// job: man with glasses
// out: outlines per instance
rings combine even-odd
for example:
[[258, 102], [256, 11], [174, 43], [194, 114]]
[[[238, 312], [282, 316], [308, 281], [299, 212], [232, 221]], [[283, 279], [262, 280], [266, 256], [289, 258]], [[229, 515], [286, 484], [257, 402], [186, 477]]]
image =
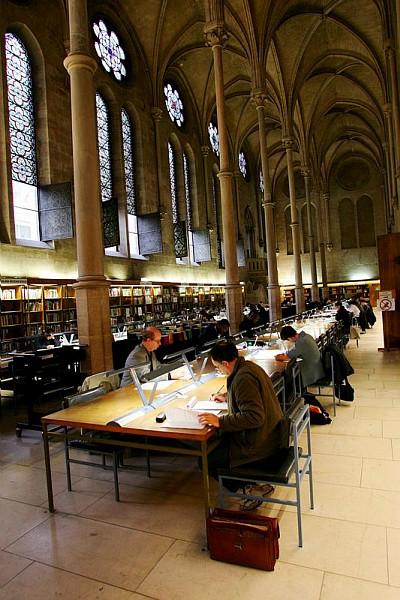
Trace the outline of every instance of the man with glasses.
[[161, 345], [161, 331], [157, 328], [152, 326], [146, 328], [142, 335], [142, 342], [131, 351], [126, 360], [125, 365], [125, 370], [121, 382], [121, 388], [133, 383], [133, 380], [130, 371], [131, 368], [135, 368], [137, 374], [140, 381], [144, 381], [144, 376], [151, 371], [155, 370], [161, 366], [154, 351]]

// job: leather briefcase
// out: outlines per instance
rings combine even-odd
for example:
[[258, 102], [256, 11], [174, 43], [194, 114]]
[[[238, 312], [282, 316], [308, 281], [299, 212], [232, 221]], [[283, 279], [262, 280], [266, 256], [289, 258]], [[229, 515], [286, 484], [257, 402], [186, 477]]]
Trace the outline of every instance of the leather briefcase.
[[207, 539], [211, 559], [269, 571], [273, 571], [276, 561], [279, 557], [279, 528], [278, 519], [249, 513], [215, 508], [211, 515], [207, 518]]

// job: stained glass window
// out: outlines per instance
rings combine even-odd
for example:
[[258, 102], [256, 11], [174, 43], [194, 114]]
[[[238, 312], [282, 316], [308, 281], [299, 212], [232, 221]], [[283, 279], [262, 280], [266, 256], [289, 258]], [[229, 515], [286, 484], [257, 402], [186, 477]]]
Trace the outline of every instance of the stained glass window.
[[97, 133], [99, 159], [101, 198], [102, 202], [112, 199], [112, 186], [111, 163], [110, 144], [109, 121], [108, 107], [100, 94], [97, 91], [96, 96]]
[[129, 251], [130, 256], [139, 255], [139, 247], [138, 232], [136, 210], [135, 179], [134, 146], [134, 138], [132, 122], [126, 110], [122, 109], [121, 114], [122, 138], [126, 196], [127, 204]]
[[188, 162], [187, 158], [185, 152], [183, 155], [184, 178], [185, 194], [186, 209], [187, 217], [187, 225], [189, 230], [193, 229], [192, 228], [192, 202], [191, 197], [190, 176]]
[[104, 68], [108, 73], [112, 72], [115, 78], [120, 82], [126, 75], [126, 68], [124, 64], [125, 58], [125, 53], [120, 44], [118, 37], [114, 31], [108, 29], [104, 21], [100, 20], [93, 23], [93, 30], [96, 38], [95, 45], [96, 52], [99, 57]]
[[35, 130], [32, 76], [30, 58], [23, 42], [15, 34], [5, 33], [6, 74], [7, 80], [7, 94], [9, 117], [9, 130], [14, 214], [15, 224], [15, 231], [17, 239], [39, 240], [39, 226], [37, 196], [37, 175]]
[[176, 183], [176, 169], [174, 149], [170, 143], [168, 143], [169, 172], [170, 176], [170, 189], [171, 197], [172, 215], [172, 219], [174, 224], [178, 223], [179, 219], [178, 210], [177, 200]]
[[259, 176], [259, 188], [262, 194], [263, 192], [264, 194], [264, 180], [262, 171], [260, 169]]
[[239, 154], [238, 160], [239, 162], [239, 169], [244, 179], [245, 178], [246, 180], [247, 174], [247, 163], [246, 158], [243, 151], [242, 150]]
[[179, 93], [175, 88], [174, 90], [169, 82], [164, 88], [165, 102], [168, 113], [172, 122], [175, 122], [180, 128], [184, 121], [183, 108], [183, 104], [180, 97]]
[[208, 128], [209, 137], [212, 148], [214, 153], [218, 156], [220, 151], [219, 146], [219, 136], [217, 127], [211, 122], [210, 121]]

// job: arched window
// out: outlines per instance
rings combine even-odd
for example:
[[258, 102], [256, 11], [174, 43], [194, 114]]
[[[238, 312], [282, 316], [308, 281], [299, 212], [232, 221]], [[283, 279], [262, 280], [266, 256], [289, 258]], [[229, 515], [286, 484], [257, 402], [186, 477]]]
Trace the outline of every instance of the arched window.
[[248, 179], [248, 172], [247, 161], [245, 155], [243, 151], [242, 150], [239, 154], [238, 159], [239, 169], [241, 174], [244, 179]]
[[219, 183], [217, 177], [215, 173], [213, 173], [211, 183], [212, 181], [212, 197], [214, 214], [216, 226], [217, 250], [218, 264], [219, 268], [224, 268], [225, 264], [224, 263], [223, 242], [222, 233], [222, 220], [221, 209], [220, 194]]
[[357, 200], [357, 221], [359, 241], [359, 247], [367, 247], [376, 245], [374, 222], [374, 210], [372, 198], [364, 195]]
[[343, 198], [339, 204], [339, 220], [341, 236], [341, 248], [344, 249], [357, 248], [354, 208], [352, 200], [348, 198]]
[[96, 92], [97, 133], [99, 158], [100, 176], [100, 182], [101, 200], [104, 202], [112, 199], [112, 182], [111, 161], [110, 142], [109, 119], [109, 112], [106, 104], [100, 93]]
[[209, 137], [212, 149], [216, 156], [219, 156], [219, 136], [217, 126], [210, 122], [208, 128]]
[[186, 154], [184, 152], [183, 155], [184, 185], [185, 193], [186, 215], [186, 222], [188, 245], [188, 253], [190, 262], [194, 262], [193, 234], [192, 231], [193, 226], [192, 203], [191, 186], [190, 173], [189, 162]]
[[248, 206], [245, 211], [245, 227], [246, 235], [247, 257], [250, 258], [256, 258], [255, 243], [255, 227], [253, 217]]
[[180, 128], [184, 121], [183, 104], [179, 93], [177, 89], [172, 87], [170, 83], [167, 83], [164, 88], [165, 103], [166, 105], [167, 111], [172, 122], [176, 123]]
[[129, 242], [129, 254], [131, 257], [139, 254], [138, 228], [137, 224], [136, 207], [135, 169], [134, 150], [134, 133], [131, 120], [126, 110], [122, 108], [121, 113], [122, 143], [123, 147], [124, 175], [125, 173], [125, 187], [127, 207], [128, 238]]
[[103, 204], [103, 221], [104, 243], [105, 248], [110, 251], [114, 251], [118, 250], [119, 240], [119, 233], [118, 210], [117, 199], [113, 197], [113, 188], [111, 158], [111, 149], [110, 126], [109, 110], [105, 101], [99, 92], [96, 92], [96, 108], [97, 134], [99, 161], [100, 179], [100, 190], [101, 200]]
[[13, 202], [15, 229], [16, 239], [40, 241], [37, 190], [36, 134], [35, 129], [33, 89], [31, 62], [26, 47], [18, 37], [11, 33], [5, 33], [5, 47], [9, 128], [12, 180]]
[[172, 212], [172, 218], [173, 224], [177, 224], [179, 220], [179, 215], [177, 198], [176, 179], [176, 166], [175, 155], [173, 147], [171, 143], [168, 143], [169, 174], [170, 180], [170, 192]]

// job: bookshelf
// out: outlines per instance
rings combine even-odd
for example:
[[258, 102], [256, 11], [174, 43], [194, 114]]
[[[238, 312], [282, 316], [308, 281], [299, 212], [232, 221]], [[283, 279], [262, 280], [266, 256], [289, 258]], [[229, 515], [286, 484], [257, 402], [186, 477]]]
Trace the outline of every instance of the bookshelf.
[[30, 338], [38, 335], [45, 329], [51, 329], [55, 334], [77, 329], [77, 322], [75, 292], [71, 284], [39, 283], [27, 280], [0, 280], [0, 336], [3, 352], [8, 352], [15, 348], [14, 340], [21, 338]]

